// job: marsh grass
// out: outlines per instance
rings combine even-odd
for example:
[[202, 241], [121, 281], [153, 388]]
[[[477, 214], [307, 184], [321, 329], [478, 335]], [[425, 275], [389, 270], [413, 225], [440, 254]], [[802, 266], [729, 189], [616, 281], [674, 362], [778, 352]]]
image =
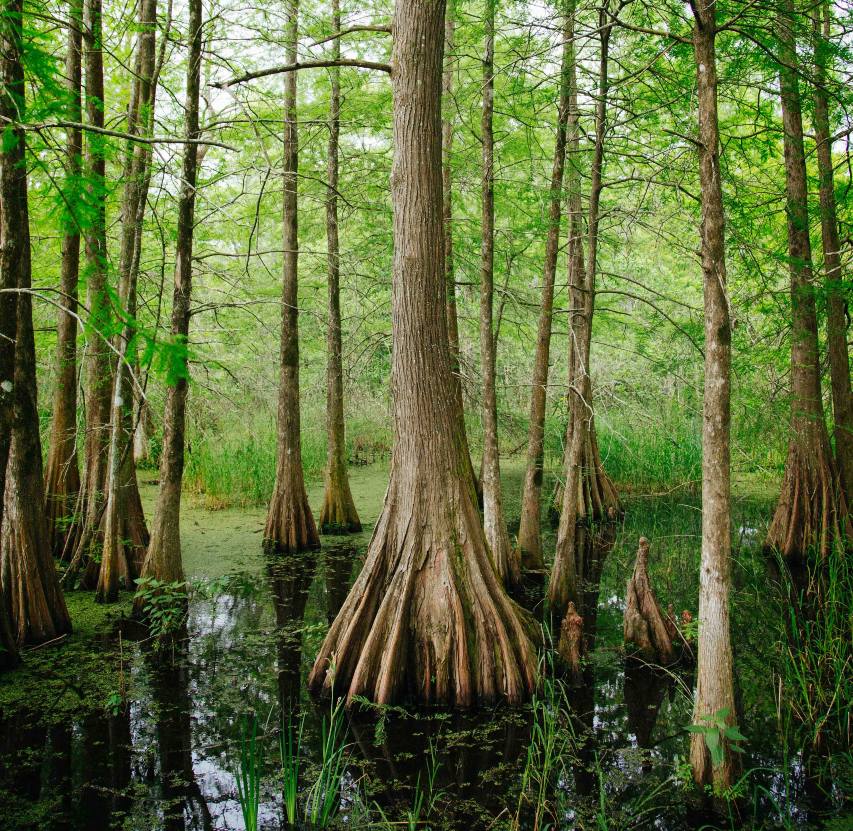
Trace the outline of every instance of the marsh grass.
[[279, 748], [282, 778], [282, 796], [285, 813], [288, 824], [292, 827], [296, 824], [298, 812], [298, 800], [299, 778], [301, 759], [304, 718], [300, 718], [296, 731], [291, 716], [285, 725], [283, 719], [279, 735]]
[[234, 772], [238, 795], [246, 831], [257, 831], [258, 827], [261, 782], [263, 771], [262, 747], [258, 740], [258, 722], [256, 714], [249, 716], [242, 716], [238, 759]]
[[321, 727], [321, 754], [319, 774], [308, 792], [306, 803], [306, 820], [312, 828], [327, 828], [337, 815], [340, 805], [340, 794], [343, 777], [346, 770], [346, 757], [347, 753], [344, 699], [332, 697], [328, 715], [324, 715]]

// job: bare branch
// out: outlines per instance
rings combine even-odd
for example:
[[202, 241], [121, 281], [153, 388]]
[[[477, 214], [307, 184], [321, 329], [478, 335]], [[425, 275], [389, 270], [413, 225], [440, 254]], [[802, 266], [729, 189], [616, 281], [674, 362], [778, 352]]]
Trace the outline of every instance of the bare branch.
[[274, 75], [315, 68], [346, 67], [354, 67], [391, 73], [391, 65], [386, 63], [349, 59], [334, 60], [306, 61], [273, 67], [248, 73], [220, 82], [211, 83], [209, 86], [219, 89], [225, 90], [232, 86], [253, 80]]
[[313, 42], [312, 46], [317, 46], [353, 33], [360, 32], [374, 32], [391, 34], [392, 29], [390, 25], [355, 25], [341, 30], [326, 37], [320, 39]]

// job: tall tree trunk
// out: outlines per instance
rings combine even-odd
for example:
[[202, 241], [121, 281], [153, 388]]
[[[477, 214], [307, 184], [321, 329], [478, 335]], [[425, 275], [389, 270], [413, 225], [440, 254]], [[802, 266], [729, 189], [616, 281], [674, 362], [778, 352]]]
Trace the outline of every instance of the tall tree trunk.
[[541, 495], [543, 474], [544, 434], [550, 355], [555, 277], [558, 257], [569, 107], [569, 65], [574, 62], [574, 49], [569, 21], [573, 13], [573, 0], [565, 2], [560, 85], [557, 124], [550, 188], [548, 227], [543, 275], [542, 295], [532, 382], [526, 465], [522, 497], [518, 543], [522, 567], [526, 570], [543, 571], [545, 567], [541, 539]]
[[[340, 267], [338, 221], [338, 185], [340, 114], [340, 69], [334, 66], [330, 69], [331, 87], [327, 176], [326, 224], [328, 252], [328, 283], [329, 317], [327, 337], [327, 460], [324, 501], [320, 516], [320, 528], [323, 533], [348, 533], [361, 531], [361, 525], [351, 492], [348, 478], [346, 458], [340, 296]], [[333, 32], [339, 32], [341, 27], [340, 0], [332, 0]], [[340, 60], [340, 40], [334, 38], [332, 60]]]
[[[94, 131], [86, 133], [86, 165], [88, 220], [84, 232], [86, 264], [88, 319], [86, 328], [85, 433], [82, 483], [63, 552], [63, 558], [70, 558], [69, 568], [62, 580], [72, 582], [83, 568], [82, 584], [93, 588], [97, 578], [97, 568], [90, 554], [103, 513], [109, 447], [112, 382], [111, 351], [107, 341], [112, 335], [113, 319], [107, 276], [105, 137]], [[83, 54], [87, 121], [95, 130], [104, 129], [104, 87], [101, 0], [84, 0]]]
[[[3, 392], [12, 394], [12, 430], [5, 476], [0, 572], [5, 609], [9, 610], [14, 634], [18, 644], [42, 642], [71, 631], [71, 625], [50, 549], [44, 493], [44, 486], [37, 400], [36, 360], [32, 313], [31, 270], [26, 159], [26, 137], [23, 130], [13, 127], [15, 142], [4, 141], [0, 161], [0, 197], [2, 201], [1, 237], [3, 284], [11, 287], [13, 274], [18, 294], [16, 309], [14, 363], [11, 375], [0, 380]], [[0, 59], [2, 115], [13, 123], [26, 121], [24, 72], [22, 60], [23, 13], [21, 0], [6, 0], [2, 15], [2, 55]]]
[[200, 82], [202, 55], [202, 0], [191, 0], [189, 8], [189, 46], [186, 92], [186, 136], [189, 143], [184, 145], [182, 180], [178, 216], [176, 256], [171, 322], [172, 348], [176, 350], [175, 375], [168, 387], [163, 422], [163, 445], [160, 459], [159, 486], [150, 542], [141, 575], [168, 582], [183, 581], [180, 528], [180, 512], [182, 479], [184, 463], [186, 406], [189, 372], [187, 351], [190, 317], [192, 266], [198, 160]]
[[824, 2], [813, 11], [815, 32], [814, 62], [815, 66], [814, 105], [814, 125], [820, 185], [820, 213], [827, 300], [827, 342], [834, 421], [835, 458], [848, 509], [853, 498], [853, 399], [847, 338], [847, 304], [844, 292], [839, 235], [836, 211], [827, 84], [829, 80], [827, 49], [831, 36], [831, 6]]
[[[16, 140], [0, 144], [0, 496], [4, 493], [14, 417], [15, 393], [14, 383], [17, 317], [17, 291], [23, 256], [22, 216], [20, 210], [3, 210], [4, 205], [18, 206], [19, 180], [24, 162], [25, 133], [19, 129], [11, 131]], [[0, 116], [6, 124], [19, 120], [19, 107], [23, 102], [21, 55], [21, 4], [15, 0], [6, 0], [0, 23]], [[19, 661], [15, 630], [11, 616], [10, 592], [6, 590], [3, 562], [0, 554], [0, 669], [14, 667]], [[2, 526], [4, 500], [0, 498], [0, 526]]]
[[765, 544], [768, 550], [776, 551], [792, 565], [825, 561], [833, 544], [842, 538], [853, 539], [853, 529], [832, 454], [824, 417], [819, 366], [818, 330], [808, 218], [808, 196], [800, 93], [798, 77], [793, 0], [783, 0], [777, 26], [780, 45], [780, 77], [786, 178], [788, 245], [791, 281], [791, 308], [792, 312], [791, 353], [792, 399], [791, 434], [781, 491]]
[[[715, 43], [716, 33], [716, 7], [713, 0], [702, 0], [694, 6], [694, 46], [697, 75], [699, 146], [699, 172], [702, 211], [701, 236], [705, 331], [705, 366], [703, 414], [702, 537], [699, 595], [699, 630], [697, 684], [693, 723], [703, 724], [703, 719], [727, 708], [729, 724], [735, 719], [732, 655], [729, 621], [729, 593], [731, 581], [730, 416], [731, 332], [725, 256], [725, 223], [720, 170]], [[698, 786], [712, 785], [718, 792], [731, 786], [738, 770], [737, 758], [725, 740], [722, 764], [714, 765], [703, 733], [692, 733], [690, 755], [694, 778]]]
[[[554, 616], [562, 618], [570, 601], [594, 631], [597, 592], [603, 560], [614, 542], [613, 523], [621, 508], [615, 489], [602, 466], [595, 431], [590, 370], [590, 354], [597, 260], [599, 212], [604, 156], [609, 80], [608, 76], [609, 46], [613, 24], [605, 1], [599, 12], [600, 45], [598, 86], [595, 115], [595, 141], [591, 171], [587, 229], [588, 247], [586, 266], [584, 262], [580, 209], [579, 179], [572, 163], [569, 176], [570, 235], [569, 244], [569, 419], [566, 441], [565, 481], [555, 557], [548, 588], [548, 597]], [[573, 62], [569, 67], [570, 105], [572, 112], [577, 111], [577, 90], [576, 69]], [[576, 116], [569, 116], [569, 151], [576, 158], [578, 127]]]
[[[297, 72], [291, 72], [285, 75], [284, 191], [283, 216], [284, 251], [281, 337], [280, 352], [280, 381], [277, 420], [277, 464], [275, 486], [268, 512], [264, 536], [265, 546], [280, 552], [292, 552], [319, 547], [319, 538], [305, 490], [301, 453], [299, 385], [298, 295], [298, 242], [297, 187], [298, 151], [297, 124]], [[298, 19], [298, 0], [288, 0], [287, 46], [286, 61], [291, 64], [297, 61]]]
[[312, 691], [345, 690], [350, 700], [360, 694], [384, 703], [412, 697], [420, 702], [464, 706], [503, 698], [515, 703], [532, 694], [536, 680], [536, 654], [523, 613], [509, 598], [495, 572], [470, 483], [455, 398], [447, 330], [441, 175], [441, 89], [444, 0], [397, 0], [392, 61], [394, 152], [391, 181], [394, 216], [394, 263], [392, 292], [394, 437], [389, 486], [363, 568], [324, 641], [308, 681]]
[[502, 508], [496, 393], [496, 344], [493, 323], [494, 273], [494, 147], [493, 124], [494, 98], [494, 33], [496, 0], [485, 0], [485, 55], [483, 61], [483, 93], [481, 131], [482, 153], [482, 226], [480, 312], [480, 343], [483, 384], [483, 419], [484, 439], [482, 485], [483, 489], [483, 517], [485, 533], [498, 575], [508, 585], [517, 584], [520, 578], [518, 552], [514, 551], [510, 543]]
[[[60, 301], [63, 307], [58, 313], [56, 359], [57, 375], [53, 403], [53, 414], [45, 476], [45, 486], [48, 526], [52, 552], [59, 555], [64, 547], [66, 532], [80, 488], [80, 478], [76, 446], [77, 418], [77, 310], [81, 236], [77, 194], [82, 167], [82, 131], [76, 126], [67, 129], [65, 170], [66, 180], [66, 198], [72, 205], [65, 210], [61, 259]], [[68, 95], [67, 119], [74, 123], [82, 122], [82, 0], [72, 0], [68, 9], [69, 18], [65, 72]]]
[[[142, 239], [138, 231], [142, 224], [150, 174], [150, 149], [148, 144], [129, 141], [124, 168], [124, 189], [122, 207], [122, 232], [119, 265], [119, 300], [124, 321], [115, 345], [119, 356], [114, 376], [106, 494], [107, 498], [103, 521], [103, 549], [97, 589], [97, 599], [109, 602], [117, 600], [120, 583], [129, 588], [139, 572], [148, 542], [148, 534], [139, 496], [132, 450], [134, 389], [131, 373], [133, 344], [136, 322], [138, 263], [137, 243]], [[139, 32], [126, 131], [131, 135], [146, 134], [153, 122], [157, 11], [157, 0], [143, 0], [139, 6]]]
[[454, 126], [451, 100], [454, 74], [452, 53], [455, 35], [455, 0], [448, 0], [445, 20], [445, 52], [442, 89], [444, 107], [442, 125], [442, 160], [443, 212], [445, 243], [446, 305], [447, 324], [456, 402], [456, 407], [462, 418], [462, 433], [465, 438], [465, 447], [472, 483], [477, 496], [478, 503], [482, 504], [482, 485], [473, 467], [464, 424], [464, 401], [460, 358], [455, 269], [453, 247], [452, 172], [452, 153]]

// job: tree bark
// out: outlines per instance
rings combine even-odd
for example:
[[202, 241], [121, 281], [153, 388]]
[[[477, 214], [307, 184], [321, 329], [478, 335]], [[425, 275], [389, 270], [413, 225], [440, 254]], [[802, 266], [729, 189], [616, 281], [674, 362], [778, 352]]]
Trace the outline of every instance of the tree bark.
[[[45, 476], [45, 490], [51, 551], [60, 556], [64, 546], [66, 533], [80, 488], [80, 478], [76, 444], [77, 422], [77, 314], [81, 232], [76, 202], [82, 168], [82, 129], [75, 127], [67, 129], [65, 170], [66, 180], [66, 197], [73, 205], [65, 210], [61, 259], [60, 302], [63, 308], [58, 312], [56, 358], [57, 375], [53, 403], [53, 414]], [[73, 0], [69, 5], [69, 20], [65, 71], [69, 105], [67, 115], [70, 122], [82, 123], [82, 0]]]
[[[62, 582], [73, 582], [83, 568], [81, 584], [93, 588], [97, 577], [97, 569], [90, 554], [103, 514], [109, 446], [112, 381], [111, 351], [107, 342], [113, 333], [113, 318], [107, 278], [106, 201], [105, 161], [106, 147], [105, 137], [97, 132], [87, 132], [85, 170], [87, 182], [88, 220], [84, 232], [86, 267], [88, 318], [86, 329], [85, 432], [82, 482], [62, 556], [71, 560]], [[87, 123], [97, 130], [104, 128], [104, 87], [101, 0], [84, 0], [83, 53]]]
[[[19, 196], [19, 179], [24, 160], [25, 134], [22, 129], [13, 129], [14, 142], [4, 142], [0, 147], [0, 495], [4, 494], [14, 418], [15, 392], [14, 385], [18, 284], [24, 254], [21, 211], [17, 207]], [[16, 0], [5, 0], [0, 26], [0, 115], [6, 124], [20, 119], [18, 109], [23, 100], [23, 73], [21, 65], [21, 3]], [[10, 594], [5, 587], [3, 561], [0, 557], [0, 669], [13, 667], [19, 662], [16, 635], [11, 616]], [[4, 500], [0, 497], [0, 526], [2, 526]], [[3, 210], [5, 205], [16, 206], [16, 210]]]
[[397, 0], [393, 31], [394, 155], [391, 180], [395, 243], [392, 297], [393, 356], [392, 363], [394, 439], [389, 486], [363, 568], [322, 645], [308, 681], [314, 692], [335, 690], [385, 703], [411, 697], [422, 703], [467, 706], [502, 698], [517, 703], [532, 694], [536, 681], [536, 657], [529, 626], [521, 611], [509, 598], [495, 572], [470, 483], [455, 396], [447, 330], [441, 175], [441, 89], [444, 0]]
[[765, 544], [766, 550], [778, 552], [790, 565], [823, 564], [836, 541], [853, 539], [853, 528], [831, 450], [824, 417], [819, 366], [818, 329], [808, 218], [808, 199], [800, 91], [798, 77], [794, 10], [792, 0], [784, 0], [779, 13], [777, 29], [780, 47], [780, 87], [784, 136], [787, 203], [788, 248], [791, 280], [791, 361], [792, 393], [791, 436], [780, 495]]
[[815, 76], [814, 95], [814, 124], [819, 180], [821, 230], [827, 300], [827, 343], [834, 422], [835, 458], [848, 509], [853, 498], [853, 399], [847, 338], [847, 304], [843, 286], [843, 278], [834, 186], [832, 151], [827, 84], [829, 80], [829, 71], [826, 45], [831, 39], [831, 6], [823, 2], [813, 11], [815, 32], [814, 65]]
[[[16, 309], [14, 362], [11, 375], [1, 380], [3, 392], [12, 394], [11, 440], [5, 474], [0, 571], [5, 609], [9, 609], [13, 633], [18, 644], [42, 642], [71, 631], [71, 624], [50, 550], [46, 511], [37, 401], [36, 358], [32, 315], [31, 266], [26, 159], [26, 138], [23, 130], [12, 128], [15, 141], [4, 140], [0, 162], [0, 196], [2, 200], [2, 261], [3, 283], [11, 286], [13, 275], [18, 293]], [[22, 122], [26, 118], [24, 69], [22, 60], [23, 16], [21, 0], [6, 0], [2, 16], [2, 55], [0, 59], [2, 115], [14, 122]]]
[[[702, 719], [726, 708], [730, 725], [735, 718], [732, 652], [729, 621], [729, 595], [731, 583], [730, 415], [731, 373], [731, 331], [725, 255], [725, 224], [720, 167], [715, 44], [717, 28], [715, 3], [701, 0], [694, 7], [694, 49], [696, 65], [699, 141], [699, 174], [701, 194], [701, 240], [704, 304], [705, 352], [702, 452], [702, 547], [700, 568], [698, 660], [694, 723], [703, 724]], [[692, 733], [690, 756], [694, 779], [699, 786], [712, 785], [718, 792], [731, 786], [739, 769], [737, 758], [724, 738], [723, 763], [714, 766], [703, 733]]]
[[188, 142], [184, 147], [181, 190], [178, 214], [176, 258], [171, 320], [172, 347], [175, 351], [174, 374], [168, 387], [163, 421], [163, 445], [160, 459], [159, 486], [150, 542], [142, 569], [142, 576], [168, 582], [182, 582], [184, 578], [181, 549], [180, 514], [182, 479], [184, 464], [186, 408], [189, 372], [187, 348], [189, 332], [192, 278], [192, 262], [198, 165], [199, 111], [202, 53], [202, 0], [189, 0], [189, 50], [186, 89], [186, 135]]
[[[348, 479], [346, 455], [340, 296], [340, 266], [338, 220], [338, 203], [340, 108], [340, 69], [335, 67], [330, 70], [331, 84], [327, 177], [326, 222], [328, 253], [328, 284], [329, 318], [327, 336], [327, 459], [324, 501], [320, 516], [320, 529], [322, 533], [352, 533], [361, 531], [361, 524], [353, 499]], [[333, 30], [340, 31], [340, 0], [332, 0]], [[333, 59], [340, 59], [340, 41], [336, 38], [333, 42]]]
[[574, 62], [573, 27], [573, 0], [565, 3], [560, 86], [556, 135], [550, 187], [550, 198], [542, 293], [532, 382], [526, 465], [522, 497], [518, 543], [522, 567], [526, 570], [545, 571], [541, 537], [541, 495], [543, 474], [544, 434], [552, 325], [554, 288], [559, 247], [561, 214], [569, 109], [569, 65]]
[[623, 635], [625, 643], [631, 645], [638, 650], [647, 662], [656, 662], [665, 666], [674, 662], [675, 656], [672, 637], [667, 625], [667, 621], [652, 587], [648, 572], [649, 541], [641, 536], [631, 579], [627, 582], [626, 595], [626, 606], [623, 618]]
[[452, 153], [454, 126], [451, 100], [454, 74], [451, 54], [455, 37], [455, 0], [448, 0], [445, 20], [445, 58], [442, 85], [443, 107], [442, 134], [442, 168], [444, 239], [446, 286], [446, 311], [456, 407], [462, 418], [462, 431], [471, 479], [479, 504], [482, 504], [482, 486], [473, 465], [464, 424], [464, 399], [461, 369], [456, 291], [455, 265], [453, 247]]
[[[292, 552], [319, 547], [319, 538], [305, 490], [301, 454], [299, 386], [298, 295], [298, 236], [297, 191], [298, 148], [297, 125], [297, 72], [290, 72], [285, 78], [284, 189], [283, 213], [284, 255], [280, 360], [280, 381], [277, 420], [277, 464], [275, 485], [268, 513], [264, 535], [265, 546], [279, 552]], [[296, 63], [298, 31], [298, 0], [288, 0], [287, 61]]]
[[[595, 431], [589, 361], [597, 263], [598, 228], [609, 82], [608, 75], [609, 45], [613, 25], [605, 2], [599, 13], [600, 46], [598, 87], [595, 120], [595, 141], [591, 171], [588, 213], [588, 259], [584, 266], [579, 182], [574, 164], [570, 164], [569, 185], [570, 234], [569, 245], [570, 326], [569, 339], [569, 422], [567, 427], [565, 478], [555, 558], [548, 587], [548, 598], [554, 615], [562, 617], [571, 600], [594, 632], [595, 602], [603, 560], [614, 542], [614, 522], [621, 509], [616, 491], [601, 463]], [[572, 62], [569, 71], [570, 96], [569, 149], [572, 159], [577, 156], [578, 140], [576, 67]]]
[[[110, 602], [117, 600], [120, 583], [129, 588], [140, 570], [148, 541], [148, 533], [139, 496], [132, 448], [134, 388], [130, 367], [136, 363], [133, 358], [136, 318], [139, 253], [136, 249], [141, 242], [141, 229], [150, 176], [151, 149], [147, 144], [128, 142], [124, 171], [125, 183], [122, 206], [122, 234], [119, 265], [119, 300], [124, 320], [115, 344], [119, 355], [113, 385], [110, 439], [106, 488], [107, 498], [103, 522], [103, 549], [96, 596], [98, 600]], [[139, 6], [139, 32], [127, 127], [128, 135], [147, 134], [153, 123], [155, 83], [157, 0], [143, 0]]]
[[480, 344], [483, 381], [483, 418], [484, 440], [482, 472], [483, 502], [483, 518], [485, 533], [499, 577], [508, 585], [516, 585], [520, 579], [519, 555], [510, 544], [502, 507], [496, 392], [496, 346], [493, 323], [494, 271], [494, 147], [493, 124], [494, 98], [494, 33], [496, 0], [485, 0], [485, 53], [483, 61], [483, 93], [481, 131], [482, 153], [482, 224], [480, 314]]

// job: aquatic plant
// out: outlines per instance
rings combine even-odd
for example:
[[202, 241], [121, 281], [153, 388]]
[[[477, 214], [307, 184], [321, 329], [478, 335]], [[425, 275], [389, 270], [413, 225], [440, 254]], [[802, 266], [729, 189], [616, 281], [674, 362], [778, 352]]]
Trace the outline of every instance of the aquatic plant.
[[298, 789], [304, 721], [304, 717], [299, 719], [298, 730], [294, 729], [292, 717], [288, 717], [287, 725], [282, 724], [279, 734], [279, 749], [283, 784], [282, 793], [283, 803], [288, 824], [293, 827], [296, 822], [298, 811]]
[[340, 791], [342, 779], [346, 769], [345, 760], [347, 748], [345, 741], [345, 716], [343, 699], [335, 700], [333, 696], [328, 715], [323, 717], [321, 729], [321, 764], [318, 776], [308, 793], [306, 803], [306, 819], [315, 828], [327, 828], [338, 812], [340, 804]]
[[249, 717], [244, 715], [241, 722], [238, 765], [234, 772], [239, 800], [243, 816], [246, 831], [257, 831], [258, 825], [260, 798], [260, 785], [262, 774], [262, 750], [258, 740], [258, 720], [254, 713]]
[[162, 639], [179, 630], [187, 616], [187, 584], [183, 581], [165, 582], [152, 577], [140, 577], [135, 580], [137, 587], [134, 600], [148, 624], [151, 636], [156, 640]]

